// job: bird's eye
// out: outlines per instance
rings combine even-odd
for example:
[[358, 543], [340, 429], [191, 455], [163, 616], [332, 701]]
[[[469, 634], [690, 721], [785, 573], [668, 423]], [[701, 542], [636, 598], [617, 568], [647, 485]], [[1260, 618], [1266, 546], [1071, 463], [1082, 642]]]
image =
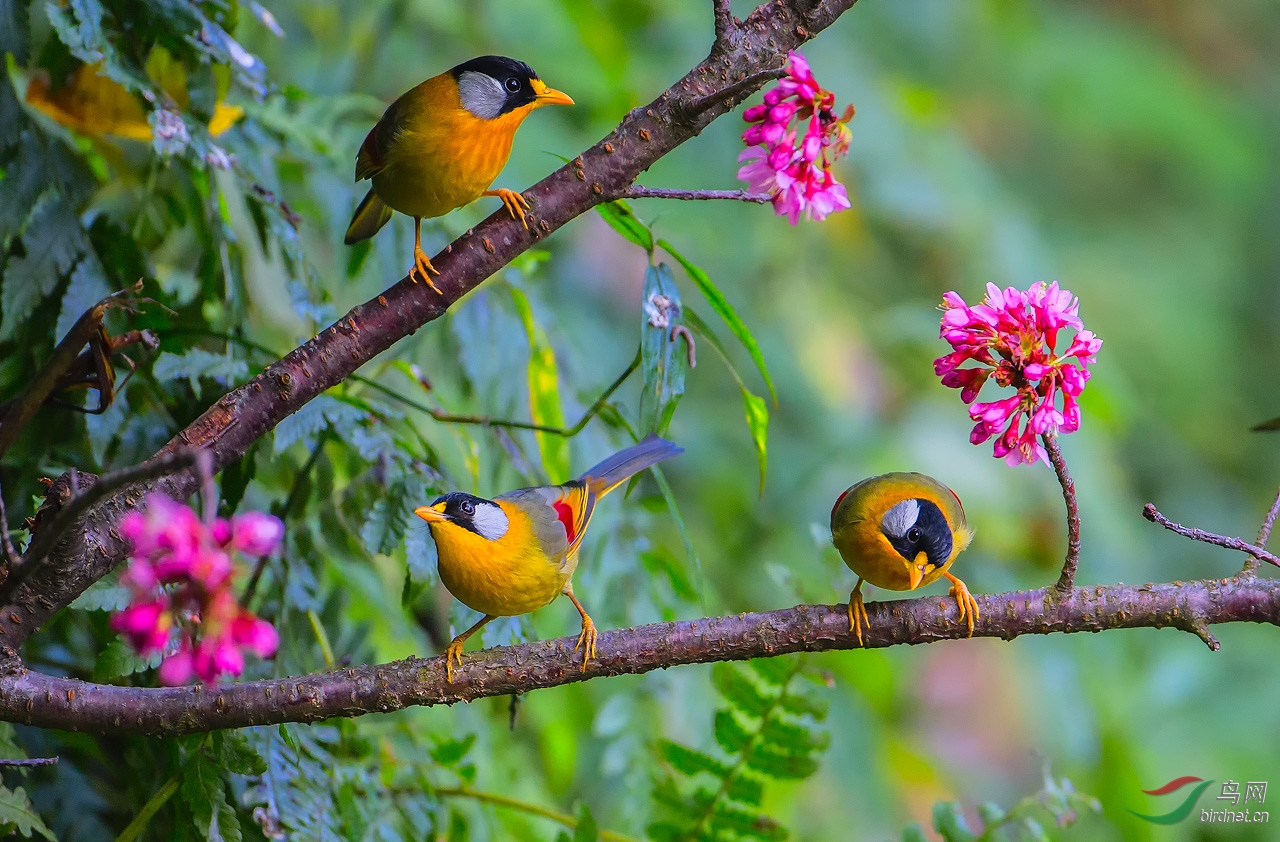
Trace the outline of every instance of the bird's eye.
[[906, 536], [907, 540], [913, 543], [918, 542], [922, 536], [921, 530], [917, 527], [912, 527], [907, 531]]
[[469, 501], [465, 501], [461, 503], [460, 508], [463, 514], [467, 516], [472, 516], [475, 512], [474, 504]]
[[513, 93], [519, 91], [520, 87], [520, 81], [515, 78], [508, 78], [505, 83], [506, 90]]

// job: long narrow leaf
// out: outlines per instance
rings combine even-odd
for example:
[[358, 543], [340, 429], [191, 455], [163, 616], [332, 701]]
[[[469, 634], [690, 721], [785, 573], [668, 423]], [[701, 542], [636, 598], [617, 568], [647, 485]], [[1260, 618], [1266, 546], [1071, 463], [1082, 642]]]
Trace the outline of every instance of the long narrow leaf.
[[[535, 322], [529, 300], [523, 292], [514, 286], [510, 286], [512, 298], [529, 340], [528, 386], [530, 415], [533, 423], [544, 426], [562, 428], [565, 424], [559, 393], [558, 372], [554, 352], [544, 330]], [[537, 431], [536, 438], [545, 471], [552, 482], [561, 482], [569, 476], [569, 457], [567, 440], [562, 436]]]
[[602, 204], [597, 206], [597, 210], [609, 225], [621, 236], [652, 254], [654, 247], [653, 235], [649, 228], [635, 216], [628, 203], [624, 200], [617, 201]]

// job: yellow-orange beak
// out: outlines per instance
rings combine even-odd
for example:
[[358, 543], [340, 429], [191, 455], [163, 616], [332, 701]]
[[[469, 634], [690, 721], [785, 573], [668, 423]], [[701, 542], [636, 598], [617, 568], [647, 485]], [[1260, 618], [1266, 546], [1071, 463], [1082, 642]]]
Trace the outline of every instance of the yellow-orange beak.
[[927, 563], [927, 557], [925, 553], [921, 552], [917, 556], [915, 560], [909, 564], [908, 569], [910, 590], [914, 590], [921, 584], [924, 574], [924, 567]]
[[540, 79], [533, 79], [531, 83], [537, 97], [536, 106], [553, 105], [574, 105], [574, 99], [562, 92], [548, 87]]
[[448, 521], [448, 518], [442, 513], [445, 507], [445, 503], [439, 503], [434, 506], [419, 506], [413, 513], [428, 523]]

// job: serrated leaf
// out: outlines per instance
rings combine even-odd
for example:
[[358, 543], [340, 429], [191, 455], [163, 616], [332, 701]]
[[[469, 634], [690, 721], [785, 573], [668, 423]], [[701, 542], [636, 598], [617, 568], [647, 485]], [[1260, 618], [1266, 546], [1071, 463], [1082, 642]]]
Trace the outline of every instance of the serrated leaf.
[[0, 833], [19, 833], [24, 837], [30, 837], [36, 833], [55, 842], [56, 838], [36, 812], [22, 786], [12, 790], [0, 786]]
[[54, 198], [43, 203], [35, 210], [22, 236], [25, 256], [10, 258], [5, 266], [4, 283], [0, 287], [0, 307], [3, 311], [3, 320], [0, 324], [0, 340], [11, 338], [41, 302], [49, 296], [83, 251], [86, 241], [83, 230], [72, 207], [62, 198]]
[[640, 402], [640, 432], [665, 434], [677, 405], [685, 390], [685, 377], [688, 366], [688, 350], [685, 338], [675, 334], [676, 328], [682, 324], [681, 299], [670, 269], [665, 263], [646, 269], [643, 297], [641, 337], [641, 368], [644, 379]]
[[736, 801], [753, 806], [759, 806], [763, 800], [763, 781], [749, 774], [744, 770], [740, 770], [725, 786], [724, 793], [727, 798]]
[[657, 244], [678, 261], [702, 293], [712, 308], [723, 320], [746, 350], [759, 371], [767, 387], [773, 403], [777, 404], [777, 393], [762, 354], [754, 337], [727, 299], [705, 272], [672, 247], [670, 243], [660, 239]]
[[798, 716], [809, 715], [819, 722], [826, 718], [827, 711], [827, 705], [825, 701], [801, 694], [795, 693], [787, 693], [779, 701], [779, 706], [788, 713]]
[[263, 775], [267, 770], [267, 763], [251, 745], [245, 735], [236, 731], [223, 731], [212, 734], [214, 752], [223, 766], [232, 773], [250, 776]]
[[387, 490], [386, 495], [376, 500], [361, 530], [361, 539], [370, 554], [390, 554], [404, 539], [408, 525], [411, 511], [405, 483], [401, 482], [393, 485]]
[[945, 802], [941, 801], [934, 804], [932, 812], [933, 828], [941, 835], [946, 842], [973, 842], [977, 838], [969, 827], [960, 804], [956, 802]]
[[798, 780], [808, 778], [816, 772], [819, 766], [819, 762], [806, 754], [791, 754], [764, 746], [757, 746], [745, 758], [748, 767], [768, 777]]
[[714, 737], [721, 748], [731, 755], [739, 753], [746, 747], [753, 737], [752, 733], [742, 726], [731, 710], [718, 710], [714, 718]]
[[[525, 329], [529, 344], [528, 383], [530, 416], [532, 423], [542, 426], [560, 428], [565, 426], [559, 391], [558, 370], [554, 352], [545, 331], [535, 322], [529, 300], [520, 289], [510, 286], [513, 302]], [[544, 469], [552, 482], [561, 482], [569, 477], [569, 454], [568, 443], [564, 436], [537, 431], [536, 438]]]
[[774, 701], [762, 695], [756, 685], [737, 668], [731, 664], [720, 662], [713, 667], [712, 678], [713, 684], [719, 693], [735, 708], [752, 716], [759, 717], [764, 716]]
[[787, 831], [770, 817], [751, 811], [719, 803], [713, 813], [710, 825], [715, 838], [723, 838], [726, 832], [735, 834], [739, 838], [747, 838], [763, 840], [767, 842], [781, 842], [787, 838]]
[[74, 609], [90, 611], [120, 611], [130, 603], [131, 594], [128, 588], [120, 584], [120, 568], [95, 582], [69, 606]]
[[144, 658], [140, 656], [119, 637], [107, 644], [95, 661], [93, 672], [93, 681], [104, 682], [108, 680], [130, 675], [159, 666], [162, 659], [161, 653], [155, 652]]
[[402, 593], [402, 605], [406, 607], [414, 603], [425, 590], [432, 588], [439, 582], [437, 548], [426, 523], [416, 524], [411, 522], [405, 533], [405, 546], [407, 567], [405, 584]]
[[184, 768], [180, 792], [191, 814], [197, 833], [209, 842], [242, 842], [242, 831], [234, 809], [227, 799], [225, 785], [218, 765], [205, 758], [202, 751]]
[[77, 262], [62, 298], [61, 307], [55, 329], [56, 341], [61, 341], [82, 315], [104, 298], [112, 291], [97, 256], [87, 252], [84, 257]]
[[10, 723], [5, 722], [0, 724], [0, 759], [21, 759], [27, 756], [18, 746], [15, 741], [16, 733], [14, 726]]
[[306, 404], [297, 412], [282, 421], [274, 430], [273, 452], [279, 454], [298, 442], [302, 442], [308, 451], [315, 446], [316, 438], [330, 425], [336, 430], [349, 430], [360, 424], [365, 416], [365, 411], [328, 395], [320, 395]]
[[501, 646], [515, 645], [526, 642], [532, 638], [526, 627], [527, 615], [517, 616], [497, 617], [485, 626], [480, 633], [482, 644], [485, 649]]
[[750, 660], [748, 664], [758, 676], [771, 686], [781, 688], [786, 686], [798, 673], [796, 661], [790, 658], [782, 657], [758, 658]]
[[198, 348], [192, 348], [179, 355], [167, 352], [162, 353], [153, 364], [153, 374], [157, 380], [164, 381], [186, 378], [197, 396], [201, 395], [201, 380], [209, 379], [224, 387], [229, 387], [248, 373], [248, 363], [227, 354], [214, 353]]
[[636, 217], [629, 204], [624, 200], [617, 201], [602, 204], [597, 206], [597, 210], [603, 219], [620, 235], [630, 242], [643, 248], [649, 253], [653, 253], [654, 243], [652, 233], [648, 227]]
[[829, 744], [830, 738], [828, 734], [786, 721], [774, 715], [767, 720], [759, 733], [763, 743], [787, 753], [796, 755], [824, 750]]
[[714, 758], [678, 743], [664, 739], [658, 741], [658, 750], [661, 757], [676, 770], [688, 776], [692, 776], [704, 771], [722, 780], [730, 774], [730, 768]]

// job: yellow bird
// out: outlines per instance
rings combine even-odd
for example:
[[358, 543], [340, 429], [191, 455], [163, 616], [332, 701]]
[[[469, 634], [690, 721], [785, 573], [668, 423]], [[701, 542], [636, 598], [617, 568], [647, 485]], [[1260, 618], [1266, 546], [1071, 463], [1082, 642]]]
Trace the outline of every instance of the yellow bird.
[[459, 65], [418, 85], [394, 101], [366, 137], [358, 153], [355, 174], [356, 182], [372, 178], [372, 187], [355, 211], [344, 240], [347, 246], [373, 237], [397, 210], [414, 218], [414, 264], [409, 277], [416, 281], [415, 273], [438, 292], [428, 273], [438, 273], [421, 247], [421, 219], [442, 216], [483, 196], [499, 197], [513, 217], [524, 220], [528, 204], [518, 192], [503, 188], [489, 189], [509, 158], [515, 132], [532, 111], [545, 105], [573, 105], [571, 97], [546, 86], [526, 63], [500, 56], [481, 56]]
[[974, 533], [968, 525], [960, 499], [950, 488], [924, 474], [899, 472], [868, 478], [846, 489], [836, 500], [831, 513], [832, 540], [847, 565], [859, 578], [848, 599], [850, 627], [862, 645], [862, 626], [869, 623], [861, 592], [863, 582], [894, 591], [915, 590], [944, 576], [953, 584], [950, 593], [957, 600], [961, 619], [965, 619], [971, 636], [975, 619], [979, 617], [978, 605], [964, 583], [948, 571], [957, 556], [971, 543]]
[[594, 655], [597, 633], [593, 622], [574, 594], [571, 579], [577, 564], [579, 547], [598, 499], [633, 475], [682, 452], [682, 448], [655, 435], [602, 461], [576, 480], [560, 485], [517, 489], [490, 500], [455, 491], [415, 510], [416, 515], [427, 521], [437, 548], [440, 580], [456, 598], [486, 616], [451, 642], [446, 651], [446, 677], [451, 682], [455, 660], [459, 666], [466, 639], [497, 616], [513, 616], [528, 613], [551, 603], [558, 595], [567, 595], [582, 616], [582, 627], [575, 650], [584, 648], [583, 670]]

